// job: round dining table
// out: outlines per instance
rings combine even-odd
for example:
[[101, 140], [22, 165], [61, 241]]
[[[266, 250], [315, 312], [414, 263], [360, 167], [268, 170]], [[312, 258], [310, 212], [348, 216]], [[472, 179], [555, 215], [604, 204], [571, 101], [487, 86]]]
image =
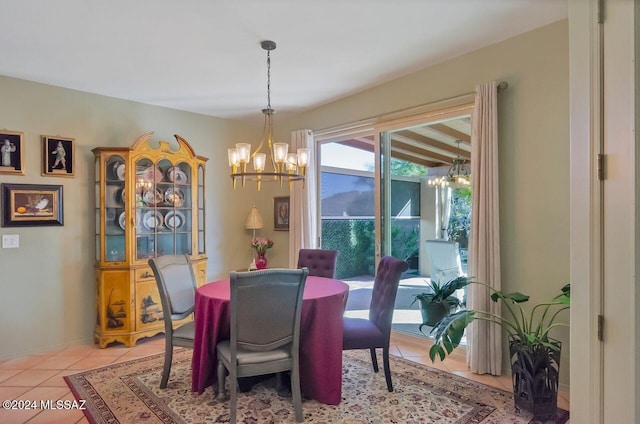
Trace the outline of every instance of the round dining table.
[[[301, 389], [304, 395], [325, 404], [336, 405], [341, 401], [343, 316], [348, 294], [348, 285], [341, 281], [324, 277], [308, 276], [306, 281], [301, 314], [300, 335], [300, 373]], [[192, 365], [192, 392], [202, 393], [205, 388], [215, 383], [217, 359], [216, 348], [217, 343], [230, 338], [230, 287], [229, 278], [205, 284], [197, 289], [195, 297], [195, 335]]]

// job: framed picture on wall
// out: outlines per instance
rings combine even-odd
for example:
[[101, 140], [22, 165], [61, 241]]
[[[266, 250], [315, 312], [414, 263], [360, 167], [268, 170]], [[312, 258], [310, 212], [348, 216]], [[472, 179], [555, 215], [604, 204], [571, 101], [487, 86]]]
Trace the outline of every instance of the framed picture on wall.
[[23, 163], [24, 153], [23, 134], [24, 133], [4, 130], [0, 130], [0, 174], [24, 174], [24, 161]]
[[57, 136], [52, 136], [42, 135], [43, 153], [43, 176], [70, 177], [74, 177], [74, 139]]
[[289, 231], [290, 196], [283, 196], [281, 197], [274, 197], [274, 230]]
[[1, 185], [2, 193], [2, 227], [48, 226], [63, 226], [63, 193], [61, 185], [43, 185], [21, 184], [10, 184], [4, 183]]

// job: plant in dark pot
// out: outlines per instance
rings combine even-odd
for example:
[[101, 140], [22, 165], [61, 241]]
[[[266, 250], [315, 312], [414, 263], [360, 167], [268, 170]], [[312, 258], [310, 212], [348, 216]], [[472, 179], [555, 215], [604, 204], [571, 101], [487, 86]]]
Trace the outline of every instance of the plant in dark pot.
[[471, 282], [469, 284], [481, 284], [491, 291], [491, 300], [495, 302], [501, 301], [505, 308], [505, 317], [478, 310], [462, 310], [445, 317], [433, 326], [431, 333], [434, 337], [434, 345], [430, 348], [429, 355], [434, 363], [437, 356], [442, 360], [459, 345], [466, 327], [476, 319], [492, 322], [501, 326], [508, 334], [510, 359], [515, 403], [517, 407], [533, 413], [535, 419], [546, 418], [555, 415], [557, 407], [557, 395], [559, 379], [559, 368], [561, 349], [561, 342], [550, 337], [549, 332], [552, 328], [569, 325], [556, 321], [560, 313], [570, 308], [570, 284], [565, 285], [552, 301], [535, 305], [528, 314], [521, 305], [529, 300], [529, 296], [517, 292], [508, 294], [498, 291], [483, 283]]
[[431, 292], [425, 292], [414, 295], [414, 299], [412, 305], [417, 301], [420, 305], [423, 322], [419, 328], [421, 331], [423, 326], [433, 326], [443, 318], [449, 314], [462, 304], [460, 300], [454, 296], [455, 291], [463, 288], [469, 284], [467, 277], [461, 276], [441, 285], [436, 281], [431, 281], [429, 285]]

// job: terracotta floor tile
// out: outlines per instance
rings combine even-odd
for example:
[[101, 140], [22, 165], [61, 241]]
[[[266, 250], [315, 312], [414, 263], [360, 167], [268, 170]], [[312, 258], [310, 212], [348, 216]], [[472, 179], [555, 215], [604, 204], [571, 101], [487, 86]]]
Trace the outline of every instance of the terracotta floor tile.
[[32, 355], [25, 357], [8, 360], [0, 364], [0, 369], [17, 369], [24, 370], [30, 368], [40, 362], [47, 358], [41, 355]]
[[504, 386], [496, 380], [495, 376], [487, 375], [483, 375], [475, 374], [470, 371], [451, 371], [452, 373], [468, 379], [474, 381], [504, 390], [505, 390]]
[[99, 350], [96, 345], [90, 344], [92, 345], [79, 345], [70, 347], [58, 352], [56, 355], [67, 356], [85, 356], [94, 353]]
[[10, 410], [0, 409], [0, 423], [17, 424], [21, 424], [25, 423], [32, 418], [37, 415], [40, 411], [39, 409], [32, 409]]
[[80, 370], [69, 369], [61, 371], [57, 374], [45, 381], [40, 383], [39, 387], [69, 387], [64, 379], [64, 376], [75, 374], [82, 371]]
[[79, 410], [56, 409], [58, 410], [52, 410], [42, 411], [37, 415], [29, 420], [27, 424], [65, 424], [74, 423], [83, 417], [84, 417], [84, 413]]
[[20, 396], [19, 399], [34, 400], [40, 402], [40, 400], [46, 401], [50, 400], [54, 401], [62, 398], [71, 392], [68, 387], [43, 387], [37, 386], [28, 391]]
[[0, 383], [0, 386], [36, 386], [52, 377], [59, 372], [56, 370], [25, 370], [17, 374]]
[[23, 370], [15, 369], [0, 369], [0, 382], [4, 381], [9, 378], [17, 374]]
[[424, 365], [430, 367], [443, 371], [448, 372], [450, 371], [447, 366], [443, 362], [437, 361], [433, 364], [428, 356], [406, 356], [405, 359]]
[[401, 353], [397, 345], [390, 345], [389, 350], [390, 355], [401, 356]]
[[111, 356], [89, 356], [74, 363], [66, 369], [73, 370], [85, 370], [102, 367], [110, 364], [114, 362], [115, 358]]
[[64, 351], [66, 349], [64, 348], [60, 348], [62, 349], [57, 349], [41, 353], [36, 354], [36, 355], [43, 356], [47, 357], [56, 355]]
[[4, 387], [0, 387], [0, 398], [3, 400], [10, 400], [15, 399], [27, 392], [31, 389], [31, 387], [19, 386], [8, 386]]
[[87, 357], [86, 355], [68, 356], [58, 355], [49, 357], [42, 361], [34, 365], [31, 369], [46, 369], [63, 370], [69, 367], [73, 364]]

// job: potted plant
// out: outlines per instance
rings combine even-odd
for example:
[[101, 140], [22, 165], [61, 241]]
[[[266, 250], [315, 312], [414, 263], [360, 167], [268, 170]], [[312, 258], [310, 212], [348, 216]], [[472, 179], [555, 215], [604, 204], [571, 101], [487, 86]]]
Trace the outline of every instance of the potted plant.
[[505, 317], [478, 310], [462, 310], [443, 318], [433, 326], [431, 332], [434, 336], [434, 345], [430, 348], [429, 355], [434, 363], [437, 356], [442, 360], [459, 345], [466, 327], [477, 318], [500, 325], [508, 334], [515, 406], [533, 413], [535, 418], [544, 418], [556, 414], [561, 342], [550, 337], [549, 333], [552, 328], [569, 325], [556, 321], [559, 313], [570, 308], [570, 284], [565, 285], [559, 294], [550, 302], [535, 305], [528, 315], [521, 305], [529, 300], [529, 296], [517, 292], [508, 294], [498, 291], [483, 283], [469, 282], [475, 284], [481, 284], [491, 291], [491, 301], [496, 302], [501, 301], [506, 309]]
[[443, 318], [448, 315], [459, 306], [461, 306], [461, 302], [457, 297], [453, 296], [456, 290], [464, 288], [469, 282], [467, 277], [461, 276], [442, 284], [432, 280], [429, 285], [431, 292], [421, 293], [414, 295], [413, 305], [417, 300], [420, 304], [423, 323], [419, 326], [420, 331], [425, 325], [432, 326], [439, 322]]

